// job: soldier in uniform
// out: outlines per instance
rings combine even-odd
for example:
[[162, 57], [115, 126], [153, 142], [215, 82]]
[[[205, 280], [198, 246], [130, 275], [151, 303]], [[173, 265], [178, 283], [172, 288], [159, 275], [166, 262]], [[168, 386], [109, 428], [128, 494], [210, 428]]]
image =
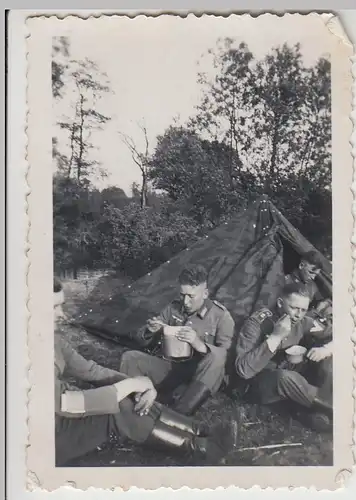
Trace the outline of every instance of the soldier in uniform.
[[137, 333], [137, 338], [146, 345], [153, 342], [162, 337], [162, 330], [165, 325], [176, 326], [181, 326], [177, 334], [179, 340], [189, 343], [192, 348], [192, 355], [189, 359], [177, 360], [164, 358], [162, 345], [158, 352], [158, 356], [154, 356], [138, 351], [128, 351], [123, 354], [121, 362], [120, 370], [130, 376], [145, 375], [152, 380], [160, 395], [170, 393], [181, 384], [187, 385], [186, 389], [178, 400], [173, 403], [174, 409], [183, 414], [191, 415], [212, 395], [218, 391], [224, 377], [227, 354], [230, 347], [234, 333], [234, 322], [230, 314], [224, 306], [217, 301], [208, 298], [207, 273], [204, 267], [199, 265], [185, 267], [179, 276], [180, 294], [180, 299], [174, 301], [163, 310], [158, 317], [150, 319], [144, 327]]
[[[64, 302], [63, 288], [59, 281], [54, 281], [54, 313], [56, 330], [55, 337], [55, 405], [56, 465], [60, 466], [75, 458], [94, 450], [110, 438], [111, 433], [129, 438], [135, 442], [147, 446], [162, 449], [169, 453], [192, 456], [207, 459], [209, 463], [217, 463], [232, 447], [231, 430], [219, 424], [209, 431], [189, 417], [179, 414], [155, 402], [156, 392], [152, 383], [147, 377], [140, 376], [130, 378], [123, 374], [87, 360], [77, 353], [64, 339], [60, 331], [60, 324], [64, 317], [62, 306]], [[82, 391], [75, 385], [68, 383], [67, 374], [74, 376], [77, 380], [89, 382], [96, 387]]]
[[237, 351], [235, 365], [238, 375], [250, 383], [249, 390], [252, 396], [258, 401], [263, 404], [273, 403], [282, 400], [289, 400], [311, 410], [304, 415], [309, 415], [309, 423], [315, 427], [329, 429], [332, 417], [332, 365], [332, 343], [318, 347], [311, 347], [307, 353], [305, 361], [301, 364], [291, 365], [286, 360], [285, 350], [290, 346], [299, 344], [304, 338], [309, 336], [314, 325], [313, 319], [306, 315], [310, 300], [308, 287], [301, 283], [291, 283], [284, 288], [274, 310], [263, 308], [256, 311], [245, 323], [237, 339]]
[[327, 312], [326, 308], [331, 308], [331, 300], [325, 300], [321, 294], [315, 281], [315, 278], [320, 274], [322, 266], [318, 253], [314, 251], [310, 251], [305, 253], [302, 257], [298, 268], [293, 271], [288, 275], [285, 276], [285, 284], [296, 283], [303, 283], [308, 289], [310, 297], [310, 305], [315, 307], [316, 312]]

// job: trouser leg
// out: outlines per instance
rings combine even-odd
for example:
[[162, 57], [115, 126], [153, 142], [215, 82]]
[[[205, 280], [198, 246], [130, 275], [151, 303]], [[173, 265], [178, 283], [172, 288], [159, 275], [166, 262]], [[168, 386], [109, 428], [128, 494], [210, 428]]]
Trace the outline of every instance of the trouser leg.
[[178, 401], [174, 405], [175, 410], [186, 415], [193, 415], [199, 407], [213, 394], [217, 392], [221, 384], [224, 373], [224, 360], [213, 352], [209, 352], [198, 362], [192, 381], [188, 386], [186, 390]]
[[315, 399], [318, 390], [316, 386], [310, 384], [307, 379], [297, 372], [286, 370], [278, 370], [277, 385], [277, 391], [281, 398], [282, 399], [289, 399], [305, 407], [310, 407]]
[[318, 387], [318, 397], [326, 401], [330, 404], [332, 404], [333, 396], [333, 384], [332, 361], [332, 356], [319, 362], [310, 362], [308, 372], [306, 373], [306, 377], [310, 383]]
[[314, 400], [318, 391], [317, 387], [309, 383], [305, 377], [298, 373], [290, 370], [277, 369], [275, 370], [263, 370], [252, 382], [252, 390], [257, 399], [264, 404], [273, 403], [282, 400], [291, 400], [305, 407], [310, 407]]
[[76, 418], [56, 417], [55, 450], [56, 466], [60, 466], [69, 461], [85, 454], [91, 451], [109, 439], [111, 430], [111, 415], [101, 415], [99, 416], [91, 416], [80, 418]]
[[121, 357], [120, 371], [132, 377], [142, 375], [150, 378], [155, 386], [160, 384], [171, 371], [171, 363], [167, 360], [162, 359], [139, 351], [125, 351]]
[[98, 415], [79, 418], [56, 417], [56, 464], [60, 465], [94, 450], [98, 446], [107, 441], [110, 437], [112, 431], [118, 436], [124, 436], [138, 443], [144, 442], [151, 433], [156, 421], [160, 417], [161, 410], [159, 405], [154, 404], [148, 415], [139, 416], [134, 410], [134, 403], [130, 398], [126, 398], [118, 404], [118, 413], [110, 415]]
[[225, 366], [225, 358], [212, 352], [207, 352], [198, 363], [196, 369], [193, 380], [198, 381], [206, 386], [212, 394], [215, 394], [219, 389], [222, 382], [224, 376]]

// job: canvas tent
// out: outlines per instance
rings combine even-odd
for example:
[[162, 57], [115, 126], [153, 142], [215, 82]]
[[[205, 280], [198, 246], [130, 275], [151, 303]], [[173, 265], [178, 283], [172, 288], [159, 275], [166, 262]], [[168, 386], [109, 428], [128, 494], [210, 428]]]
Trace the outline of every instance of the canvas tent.
[[[89, 330], [106, 336], [123, 343], [153, 315], [157, 314], [172, 300], [177, 297], [177, 279], [182, 268], [189, 263], [201, 263], [208, 269], [210, 295], [225, 305], [233, 315], [238, 330], [246, 318], [257, 308], [263, 305], [272, 306], [283, 283], [284, 274], [292, 270], [298, 263], [302, 253], [316, 249], [286, 219], [266, 197], [262, 197], [230, 220], [212, 231], [201, 239], [119, 293], [113, 293], [102, 302], [81, 311], [75, 321]], [[318, 284], [325, 297], [332, 297], [331, 262], [321, 255], [323, 265], [322, 271], [318, 279]]]

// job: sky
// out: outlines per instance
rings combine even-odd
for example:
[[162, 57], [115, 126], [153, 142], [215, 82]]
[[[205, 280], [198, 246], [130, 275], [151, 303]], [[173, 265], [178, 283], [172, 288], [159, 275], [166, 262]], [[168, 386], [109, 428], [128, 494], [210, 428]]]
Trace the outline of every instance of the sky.
[[[88, 58], [96, 62], [101, 70], [107, 74], [113, 93], [106, 94], [96, 109], [112, 118], [101, 131], [92, 134], [92, 141], [96, 148], [91, 154], [100, 162], [107, 175], [105, 179], [93, 181], [100, 187], [114, 185], [120, 187], [129, 195], [132, 182], [140, 182], [140, 171], [132, 159], [129, 151], [120, 138], [119, 131], [131, 136], [139, 148], [144, 148], [144, 137], [137, 123], [144, 122], [148, 132], [150, 151], [154, 150], [157, 135], [161, 135], [178, 118], [183, 125], [192, 114], [201, 97], [201, 89], [197, 82], [197, 72], [203, 70], [213, 77], [214, 71], [207, 51], [214, 48], [219, 38], [232, 37], [237, 43], [245, 42], [257, 59], [262, 58], [274, 47], [286, 43], [291, 44], [300, 43], [305, 65], [312, 65], [321, 56], [328, 56], [332, 36], [319, 16], [290, 15], [281, 17], [266, 15], [255, 18], [248, 16], [231, 16], [227, 18], [212, 16], [197, 17], [190, 14], [186, 19], [174, 16], [161, 16], [157, 18], [138, 17], [133, 19], [110, 16], [104, 20], [83, 21], [81, 25], [66, 24], [57, 35], [68, 36], [70, 40], [70, 58], [75, 60]], [[64, 132], [60, 132], [56, 123], [65, 116], [73, 116], [70, 91], [62, 98], [53, 102], [53, 135], [58, 137], [60, 150], [65, 154], [68, 150], [68, 140]]]

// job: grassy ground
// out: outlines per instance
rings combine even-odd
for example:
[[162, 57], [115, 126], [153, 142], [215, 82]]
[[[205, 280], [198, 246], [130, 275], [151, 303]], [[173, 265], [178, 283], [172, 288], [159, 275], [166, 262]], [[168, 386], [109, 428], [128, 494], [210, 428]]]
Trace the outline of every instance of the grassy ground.
[[[225, 459], [225, 465], [256, 466], [332, 466], [332, 434], [317, 434], [303, 426], [301, 422], [291, 417], [282, 405], [268, 407], [252, 404], [242, 400], [233, 399], [221, 392], [214, 398], [208, 401], [196, 415], [197, 419], [212, 425], [221, 422], [231, 425], [234, 430], [234, 449]], [[73, 466], [145, 466], [202, 465], [195, 463], [181, 462], [175, 458], [134, 445], [126, 440], [112, 436], [110, 441], [100, 446], [96, 450], [72, 463]], [[123, 348], [115, 343], [94, 336], [81, 329], [67, 328], [66, 335], [68, 339], [84, 357], [94, 360], [102, 365], [117, 369]], [[68, 314], [73, 313], [83, 302], [90, 291], [80, 283], [67, 283], [66, 288]], [[258, 449], [262, 446], [284, 443], [300, 444], [292, 447], [268, 449]], [[103, 279], [95, 293], [109, 293], [109, 280]], [[244, 450], [251, 447], [258, 448], [251, 450]]]

